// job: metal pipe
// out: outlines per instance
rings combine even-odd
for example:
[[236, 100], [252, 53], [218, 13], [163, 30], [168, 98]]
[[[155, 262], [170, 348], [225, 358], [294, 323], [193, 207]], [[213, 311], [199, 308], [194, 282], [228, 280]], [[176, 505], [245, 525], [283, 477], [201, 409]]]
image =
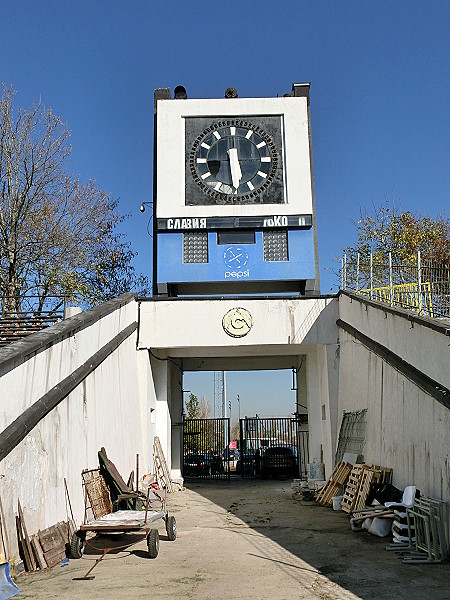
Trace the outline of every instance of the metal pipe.
[[419, 311], [419, 315], [422, 315], [422, 311], [423, 307], [422, 302], [422, 292], [421, 271], [421, 257], [420, 250], [418, 250], [417, 254], [417, 258], [418, 280], [418, 297]]
[[393, 304], [393, 279], [392, 258], [392, 254], [393, 253], [389, 252], [389, 279], [390, 299], [390, 305], [392, 308]]

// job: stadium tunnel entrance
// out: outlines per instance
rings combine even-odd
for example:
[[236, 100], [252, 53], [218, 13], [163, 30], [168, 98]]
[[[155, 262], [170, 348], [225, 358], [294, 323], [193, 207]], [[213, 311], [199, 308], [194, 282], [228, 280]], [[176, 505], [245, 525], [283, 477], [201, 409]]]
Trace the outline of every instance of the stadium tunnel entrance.
[[295, 369], [289, 370], [280, 370], [184, 373], [183, 380], [184, 405], [183, 410], [182, 474], [185, 480], [227, 480], [238, 477], [249, 479], [299, 477], [306, 476], [306, 466], [309, 460], [308, 447], [308, 422], [307, 407], [297, 402], [297, 374]]

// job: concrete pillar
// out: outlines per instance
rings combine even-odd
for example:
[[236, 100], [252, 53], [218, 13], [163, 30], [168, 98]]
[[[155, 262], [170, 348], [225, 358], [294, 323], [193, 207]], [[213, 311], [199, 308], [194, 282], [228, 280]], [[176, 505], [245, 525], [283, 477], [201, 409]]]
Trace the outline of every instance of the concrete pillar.
[[306, 473], [309, 460], [309, 456], [306, 452], [305, 443], [307, 444], [309, 440], [305, 440], [303, 436], [307, 436], [307, 432], [309, 431], [308, 418], [308, 401], [307, 388], [306, 365], [306, 356], [299, 356], [296, 371], [296, 382], [297, 386], [296, 393], [296, 410], [298, 421], [297, 430], [300, 467], [300, 475]]
[[70, 318], [70, 317], [81, 313], [82, 312], [82, 308], [81, 307], [73, 306], [66, 306], [64, 310], [64, 319]]
[[336, 353], [337, 347], [333, 345], [318, 345], [313, 351], [308, 354], [307, 369], [307, 388], [310, 442], [310, 461], [316, 460], [325, 463], [325, 475], [329, 476], [334, 465], [334, 459], [337, 443], [338, 397], [339, 363]]
[[152, 471], [153, 467], [153, 445], [156, 421], [156, 396], [150, 360], [150, 354], [146, 351], [137, 352], [137, 371], [139, 396], [141, 411], [141, 425], [144, 453], [140, 458], [143, 471], [141, 472], [144, 474]]
[[160, 440], [162, 449], [167, 463], [170, 470], [171, 422], [169, 408], [169, 370], [168, 361], [155, 359], [151, 356], [150, 361], [154, 388], [155, 400], [155, 407], [154, 430], [157, 434]]
[[170, 362], [169, 370], [170, 374], [169, 378], [170, 382], [170, 396], [169, 409], [171, 421], [171, 459], [168, 463], [171, 474], [172, 480], [180, 480], [182, 476], [181, 471], [182, 449], [182, 414], [183, 410], [182, 387], [182, 372], [181, 368]]
[[306, 355], [306, 392], [308, 412], [309, 442], [309, 458], [310, 462], [314, 461], [318, 462], [322, 462], [322, 435], [321, 412], [321, 393], [319, 379], [319, 367], [317, 354], [317, 350], [313, 349]]

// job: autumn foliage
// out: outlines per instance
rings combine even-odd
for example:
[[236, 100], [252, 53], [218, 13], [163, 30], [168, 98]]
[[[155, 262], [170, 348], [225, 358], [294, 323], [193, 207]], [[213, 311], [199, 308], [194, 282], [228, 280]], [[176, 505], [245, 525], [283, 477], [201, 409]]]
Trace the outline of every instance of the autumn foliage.
[[362, 262], [367, 262], [372, 252], [374, 262], [385, 262], [390, 251], [394, 264], [417, 264], [417, 252], [420, 251], [423, 260], [442, 265], [450, 265], [450, 220], [443, 215], [439, 215], [434, 218], [396, 209], [395, 205], [387, 203], [378, 208], [374, 206], [372, 213], [362, 211], [359, 220], [354, 223], [357, 231], [357, 241], [354, 246], [349, 246], [344, 249], [348, 262], [355, 263], [358, 253]]

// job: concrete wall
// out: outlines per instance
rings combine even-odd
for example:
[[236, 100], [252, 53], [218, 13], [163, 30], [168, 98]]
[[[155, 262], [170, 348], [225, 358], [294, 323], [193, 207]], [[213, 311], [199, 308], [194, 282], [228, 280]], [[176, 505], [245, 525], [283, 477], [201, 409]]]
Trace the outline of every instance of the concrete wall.
[[[298, 378], [300, 404], [307, 405], [310, 458], [324, 461], [328, 475], [332, 471], [337, 438], [339, 362], [338, 357], [338, 302], [333, 298], [313, 298], [229, 299], [207, 299], [143, 301], [140, 306], [139, 348], [153, 350], [152, 367], [158, 386], [156, 394], [161, 408], [158, 412], [158, 428], [163, 444], [171, 454], [172, 476], [179, 476], [180, 428], [175, 424], [180, 422], [182, 404], [178, 365], [183, 370], [250, 370], [301, 367]], [[247, 309], [252, 316], [253, 325], [249, 333], [241, 338], [230, 337], [223, 329], [222, 318], [227, 311], [237, 306]]]
[[[339, 415], [346, 411], [352, 411], [367, 408], [367, 426], [364, 453], [366, 462], [378, 464], [393, 468], [394, 485], [401, 488], [413, 483], [425, 494], [450, 501], [450, 411], [373, 351], [368, 350], [358, 339], [341, 329], [340, 342]], [[444, 386], [450, 388], [449, 349], [450, 339], [445, 331], [445, 326], [427, 319], [413, 318], [412, 314], [401, 310], [383, 310], [374, 303], [363, 302], [354, 297], [343, 294], [339, 298], [339, 314], [341, 319], [363, 334], [387, 348], [401, 358]]]
[[[141, 473], [151, 468], [149, 451], [148, 408], [153, 403], [148, 399], [145, 381], [138, 385], [138, 372], [146, 372], [148, 360], [146, 354], [136, 353], [136, 332], [122, 342], [114, 352], [55, 408], [40, 421], [0, 464], [0, 489], [10, 541], [17, 552], [14, 519], [19, 497], [23, 509], [29, 535], [67, 518], [64, 482], [66, 477], [76, 523], [82, 522], [84, 507], [81, 482], [81, 469], [98, 467], [97, 452], [103, 445], [125, 479], [135, 467], [136, 453], [140, 454]], [[32, 336], [28, 340], [14, 344], [0, 351], [0, 397], [2, 401], [0, 432], [49, 390], [86, 361], [98, 350], [129, 325], [137, 321], [137, 305], [131, 294], [123, 299], [118, 299], [94, 310], [94, 320], [89, 319], [90, 311], [70, 318], [48, 330]]]

